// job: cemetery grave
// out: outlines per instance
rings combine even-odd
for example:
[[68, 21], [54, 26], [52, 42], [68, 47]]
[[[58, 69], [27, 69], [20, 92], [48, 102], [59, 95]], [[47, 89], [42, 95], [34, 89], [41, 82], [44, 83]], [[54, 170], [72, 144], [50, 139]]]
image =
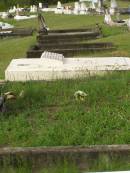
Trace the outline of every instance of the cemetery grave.
[[102, 51], [115, 49], [115, 46], [111, 43], [82, 43], [82, 41], [85, 41], [99, 38], [102, 36], [101, 29], [100, 31], [99, 27], [95, 27], [89, 28], [91, 27], [84, 29], [83, 29], [59, 30], [49, 30], [49, 33], [47, 30], [47, 33], [45, 32], [40, 31], [38, 37], [37, 35], [37, 39], [38, 43], [34, 46], [31, 47], [27, 52], [27, 57], [30, 58], [40, 58], [41, 54], [45, 51], [48, 51], [57, 53], [61, 53], [65, 56], [68, 57], [85, 52]]
[[80, 78], [89, 77], [95, 75], [113, 72], [116, 71], [129, 71], [130, 69], [130, 62], [129, 58], [117, 57], [98, 58], [100, 57], [92, 58], [91, 56], [90, 58], [86, 57], [74, 58], [66, 58], [61, 54], [46, 52], [44, 52], [41, 57], [42, 58], [24, 59], [25, 58], [19, 59], [13, 59], [9, 66], [7, 68], [5, 72], [5, 80], [8, 81], [45, 81], [45, 80], [49, 81], [63, 79], [69, 79]]
[[[8, 82], [4, 81], [4, 84], [0, 85], [0, 90], [2, 94], [9, 92], [14, 92], [15, 99], [5, 101], [6, 111], [0, 114], [0, 147], [0, 166], [3, 165], [2, 173], [12, 172], [16, 170], [18, 172], [41, 173], [39, 169], [43, 172], [61, 173], [66, 172], [81, 173], [92, 172], [115, 171], [122, 170], [122, 173], [127, 173], [130, 167], [129, 161], [130, 159], [129, 133], [130, 117], [130, 72], [129, 74], [130, 66], [129, 31], [122, 27], [119, 28], [106, 26], [102, 23], [104, 17], [100, 16], [86, 16], [86, 18], [77, 16], [60, 16], [52, 14], [46, 14], [47, 17], [50, 18], [48, 26], [56, 25], [52, 30], [48, 30], [48, 35], [41, 30], [37, 38], [37, 42], [31, 50], [43, 50], [39, 53], [38, 58], [31, 57], [29, 58], [23, 58], [30, 45], [35, 44], [35, 36], [23, 38], [5, 39], [0, 42], [0, 68], [1, 75], [11, 60], [11, 63], [6, 71], [6, 80], [15, 81], [25, 81], [23, 82]], [[61, 50], [67, 49], [80, 49], [81, 47], [87, 49], [91, 49], [91, 56], [79, 57], [65, 57], [56, 53], [44, 52], [46, 50], [54, 50], [54, 48]], [[65, 166], [60, 163], [61, 171], [55, 167], [59, 164], [59, 160], [63, 162], [78, 165], [78, 168]], [[85, 100], [76, 99], [74, 93], [81, 91], [86, 94]], [[94, 25], [97, 20], [102, 26], [103, 34], [97, 27], [87, 28], [87, 25], [93, 23]], [[90, 75], [91, 70], [100, 71], [100, 68], [102, 72], [107, 71], [104, 76]], [[89, 75], [87, 77], [83, 73], [75, 79], [74, 74], [76, 70], [82, 72], [83, 67]], [[33, 20], [24, 22], [24, 20], [21, 25], [25, 26], [31, 22], [33, 26]], [[73, 28], [79, 28], [77, 22], [80, 18], [80, 29], [70, 29]], [[56, 77], [54, 71], [58, 72]], [[49, 81], [53, 79], [59, 79], [54, 81]], [[42, 77], [38, 76], [39, 71]], [[26, 162], [25, 169], [24, 169], [24, 162]], [[104, 51], [107, 47], [109, 51]], [[34, 82], [33, 79], [40, 80]], [[50, 169], [46, 169], [46, 164]], [[73, 51], [72, 56], [77, 50]], [[94, 51], [100, 49], [103, 51]], [[20, 59], [11, 59], [16, 57]], [[28, 79], [32, 81], [25, 82]], [[21, 172], [17, 169], [21, 168]], [[115, 50], [115, 45], [118, 45]]]
[[12, 28], [14, 29], [10, 29], [2, 30], [0, 32], [0, 38], [11, 37], [19, 37], [32, 36], [34, 31], [34, 29], [30, 28]]

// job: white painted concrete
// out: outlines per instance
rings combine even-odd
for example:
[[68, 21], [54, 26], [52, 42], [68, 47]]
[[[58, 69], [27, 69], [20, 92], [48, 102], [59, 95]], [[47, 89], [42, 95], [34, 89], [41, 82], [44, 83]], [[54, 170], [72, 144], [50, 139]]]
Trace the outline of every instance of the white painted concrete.
[[56, 8], [45, 8], [41, 9], [41, 11], [46, 12], [55, 12]]
[[18, 21], [23, 20], [35, 18], [38, 16], [36, 15], [24, 16], [17, 15], [13, 18]]
[[39, 80], [48, 80], [65, 79], [72, 78], [85, 77], [89, 75], [95, 75], [108, 72], [111, 71], [123, 71], [130, 70], [130, 60], [129, 58], [117, 57], [112, 57], [106, 58], [64, 58], [63, 61], [54, 59], [41, 58], [37, 59], [16, 59], [12, 60], [5, 72], [5, 80], [10, 81], [18, 81]]
[[8, 18], [8, 12], [3, 12], [1, 18], [4, 19]]

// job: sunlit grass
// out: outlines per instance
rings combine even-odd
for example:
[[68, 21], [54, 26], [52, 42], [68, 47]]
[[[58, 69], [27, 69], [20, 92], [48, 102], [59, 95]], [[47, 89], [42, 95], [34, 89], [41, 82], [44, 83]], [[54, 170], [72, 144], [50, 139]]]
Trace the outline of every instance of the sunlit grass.
[[[129, 73], [124, 73], [122, 74], [118, 73], [111, 75], [107, 75], [104, 77], [95, 77], [86, 79], [68, 80], [61, 80], [53, 82], [45, 82], [13, 83], [6, 84], [1, 90], [1, 92], [13, 91], [17, 95], [17, 99], [12, 101], [7, 102], [7, 113], [0, 117], [0, 145], [21, 146], [46, 146], [69, 145], [104, 144], [123, 144], [130, 143], [129, 127], [130, 123], [129, 119], [130, 117], [130, 87], [129, 83], [130, 75]], [[79, 102], [75, 100], [74, 93], [78, 90], [82, 90], [88, 94], [87, 98], [85, 102]], [[24, 93], [24, 97], [20, 99], [19, 94], [23, 89]]]

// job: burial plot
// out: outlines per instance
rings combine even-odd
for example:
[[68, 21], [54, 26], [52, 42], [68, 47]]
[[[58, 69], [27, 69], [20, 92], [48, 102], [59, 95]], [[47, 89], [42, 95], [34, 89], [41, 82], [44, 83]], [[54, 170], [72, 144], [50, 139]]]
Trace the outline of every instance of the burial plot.
[[27, 53], [27, 57], [30, 58], [39, 58], [43, 52], [47, 50], [48, 51], [57, 53], [61, 53], [65, 56], [67, 57], [76, 55], [81, 53], [86, 52], [104, 51], [111, 50], [115, 49], [115, 48], [112, 43], [65, 43], [61, 44], [61, 42], [57, 42], [57, 44], [52, 44], [54, 43], [50, 44], [46, 43], [47, 44], [41, 44], [33, 46]]
[[29, 36], [33, 35], [34, 29], [30, 28], [16, 28], [12, 29], [0, 30], [0, 38], [9, 37], [14, 37], [21, 36], [19, 37]]
[[22, 59], [16, 59], [12, 60], [5, 72], [5, 80], [8, 81], [24, 81], [37, 80], [35, 81], [42, 80], [49, 80], [47, 81], [61, 79], [82, 78], [85, 77], [92, 75], [102, 74], [115, 71], [125, 71], [130, 70], [130, 60], [129, 58], [117, 57], [113, 57], [105, 58], [107, 57], [97, 58], [88, 58], [84, 57], [80, 58], [65, 58], [61, 55], [58, 54], [45, 52], [41, 57], [42, 58]]
[[82, 43], [82, 41], [90, 40], [100, 38], [102, 35], [101, 31], [99, 27], [88, 27], [90, 28], [82, 29], [76, 29], [60, 30], [48, 31], [48, 33], [46, 33], [42, 31], [40, 31], [38, 37], [37, 35], [37, 39], [38, 43], [30, 48], [27, 53], [27, 57], [30, 58], [40, 58], [41, 54], [45, 51], [48, 51], [57, 53], [61, 53], [65, 55], [66, 57], [69, 56], [73, 56], [77, 54], [78, 53], [79, 54], [84, 52], [97, 51], [101, 50], [101, 51], [114, 49], [115, 48], [112, 43]]
[[0, 32], [2, 30], [6, 30], [14, 28], [14, 26], [7, 23], [1, 22], [0, 23]]

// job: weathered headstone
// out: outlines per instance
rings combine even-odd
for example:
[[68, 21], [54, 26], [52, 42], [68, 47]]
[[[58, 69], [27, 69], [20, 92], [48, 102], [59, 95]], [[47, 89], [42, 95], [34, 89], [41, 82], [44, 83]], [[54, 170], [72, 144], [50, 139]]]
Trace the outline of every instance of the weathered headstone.
[[111, 0], [110, 9], [109, 11], [111, 15], [114, 15], [118, 7], [116, 0]]
[[62, 14], [63, 13], [63, 9], [62, 5], [60, 1], [58, 1], [57, 4], [57, 8], [55, 9], [55, 13], [58, 14]]
[[83, 2], [81, 2], [80, 14], [86, 14], [87, 12], [86, 4]]
[[74, 10], [73, 13], [77, 15], [78, 13], [79, 15], [80, 10], [80, 6], [79, 2], [75, 2], [74, 6]]
[[39, 3], [39, 7], [41, 10], [43, 6], [42, 3]]

